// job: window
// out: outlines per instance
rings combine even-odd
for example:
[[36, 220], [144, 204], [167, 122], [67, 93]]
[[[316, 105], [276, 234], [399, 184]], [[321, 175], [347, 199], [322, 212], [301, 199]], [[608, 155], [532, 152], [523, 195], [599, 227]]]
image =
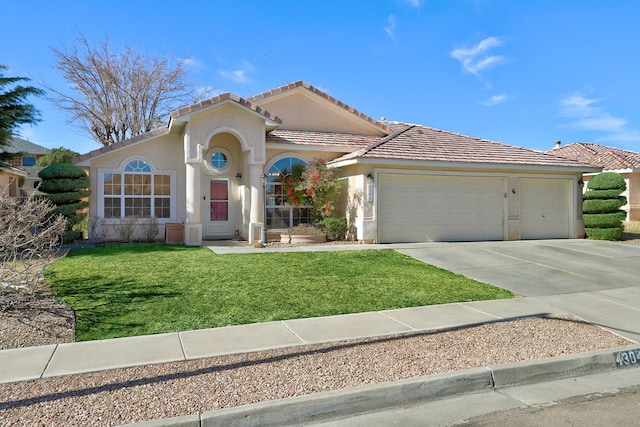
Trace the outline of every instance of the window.
[[103, 212], [105, 218], [134, 217], [142, 217], [171, 218], [171, 175], [166, 174], [154, 173], [150, 164], [143, 160], [136, 159], [127, 163], [122, 171], [111, 171], [103, 173]]
[[23, 156], [22, 159], [22, 166], [27, 167], [31, 167], [36, 165], [36, 157], [30, 156]]
[[310, 207], [302, 206], [294, 206], [287, 204], [288, 198], [284, 190], [282, 183], [283, 178], [291, 174], [292, 169], [296, 167], [306, 167], [306, 162], [298, 158], [292, 157], [288, 157], [279, 160], [270, 167], [267, 173], [268, 179], [266, 185], [267, 228], [287, 228], [292, 227], [301, 223], [309, 223], [311, 210]]
[[223, 169], [228, 165], [228, 160], [227, 156], [223, 153], [219, 151], [217, 151], [211, 156], [210, 161], [210, 163], [213, 168], [218, 170]]

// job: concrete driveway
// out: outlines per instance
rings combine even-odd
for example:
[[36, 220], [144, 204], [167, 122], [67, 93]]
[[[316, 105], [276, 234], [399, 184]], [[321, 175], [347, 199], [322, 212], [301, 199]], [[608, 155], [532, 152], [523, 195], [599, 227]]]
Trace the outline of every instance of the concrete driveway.
[[635, 246], [612, 242], [584, 240], [533, 240], [525, 241], [451, 243], [403, 244], [391, 245], [398, 251], [428, 263], [483, 282], [509, 290], [519, 295], [534, 297], [623, 288], [640, 286], [640, 246]]
[[591, 323], [605, 328], [635, 342], [640, 342], [640, 251], [640, 247], [613, 242], [580, 240], [544, 240], [532, 241], [446, 243], [395, 245], [394, 249], [428, 263], [489, 284], [509, 290], [531, 302], [547, 304], [562, 312], [572, 314]]

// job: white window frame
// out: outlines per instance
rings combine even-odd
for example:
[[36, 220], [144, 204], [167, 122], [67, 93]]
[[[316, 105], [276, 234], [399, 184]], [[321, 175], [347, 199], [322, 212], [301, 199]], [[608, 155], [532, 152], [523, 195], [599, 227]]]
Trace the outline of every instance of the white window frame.
[[[104, 202], [105, 198], [104, 189], [104, 180], [105, 174], [119, 174], [122, 176], [126, 173], [124, 169], [132, 160], [140, 160], [146, 162], [151, 168], [151, 176], [158, 175], [168, 175], [170, 178], [170, 218], [156, 218], [158, 223], [162, 224], [176, 222], [176, 174], [175, 170], [165, 170], [157, 169], [153, 162], [143, 156], [135, 155], [126, 158], [121, 162], [118, 168], [98, 168], [98, 184], [97, 189], [98, 196], [97, 217], [110, 222], [116, 223], [125, 218], [137, 218], [135, 217], [125, 217], [124, 214], [125, 205], [124, 201], [125, 197], [124, 193], [119, 195], [107, 195], [107, 197], [120, 197], [122, 201], [121, 204], [121, 216], [105, 218]], [[151, 192], [151, 206], [152, 218], [155, 209], [153, 191], [154, 182], [152, 178], [151, 183], [152, 187]]]

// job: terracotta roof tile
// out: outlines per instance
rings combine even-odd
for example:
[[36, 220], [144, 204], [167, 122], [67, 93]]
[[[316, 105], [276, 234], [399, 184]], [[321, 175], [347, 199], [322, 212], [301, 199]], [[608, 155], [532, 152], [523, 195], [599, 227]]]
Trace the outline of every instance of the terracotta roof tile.
[[104, 153], [130, 145], [140, 141], [164, 134], [168, 134], [170, 129], [166, 126], [162, 126], [151, 131], [141, 134], [135, 136], [126, 140], [96, 149], [85, 154], [83, 154], [73, 159], [73, 163], [78, 163]]
[[268, 143], [277, 143], [303, 145], [345, 146], [359, 148], [364, 147], [380, 139], [375, 136], [337, 133], [301, 131], [277, 129], [268, 133], [266, 139]]
[[350, 106], [345, 104], [341, 101], [331, 96], [325, 92], [315, 87], [304, 81], [300, 80], [256, 95], [246, 99], [250, 102], [254, 102], [300, 87], [302, 87], [318, 95], [341, 108], [345, 109], [345, 110], [374, 125], [387, 132], [390, 130], [384, 124], [378, 121]]
[[395, 133], [384, 138], [357, 152], [348, 154], [340, 159], [345, 159], [357, 157], [445, 162], [509, 164], [552, 166], [561, 166], [586, 167], [590, 165], [570, 160], [551, 154], [443, 130], [425, 126], [396, 123], [391, 126]]
[[593, 143], [585, 143], [577, 142], [547, 151], [549, 153], [571, 159], [590, 164], [608, 170], [614, 170], [640, 168], [640, 153], [602, 145]]
[[212, 105], [228, 100], [233, 101], [265, 117], [270, 120], [280, 124], [282, 123], [282, 119], [264, 109], [237, 95], [227, 92], [216, 96], [175, 110], [170, 113], [170, 118], [176, 118], [199, 110]]

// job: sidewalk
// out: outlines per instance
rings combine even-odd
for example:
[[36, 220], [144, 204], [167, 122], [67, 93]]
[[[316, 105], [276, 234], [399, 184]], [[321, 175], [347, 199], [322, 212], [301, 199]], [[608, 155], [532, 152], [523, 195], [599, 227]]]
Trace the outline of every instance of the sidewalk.
[[300, 319], [163, 334], [51, 345], [0, 351], [0, 383], [20, 381], [151, 364], [188, 360], [208, 357], [286, 347], [421, 331], [427, 331], [466, 326], [519, 317], [558, 314], [562, 311], [538, 299], [532, 298], [471, 302], [314, 318]]

